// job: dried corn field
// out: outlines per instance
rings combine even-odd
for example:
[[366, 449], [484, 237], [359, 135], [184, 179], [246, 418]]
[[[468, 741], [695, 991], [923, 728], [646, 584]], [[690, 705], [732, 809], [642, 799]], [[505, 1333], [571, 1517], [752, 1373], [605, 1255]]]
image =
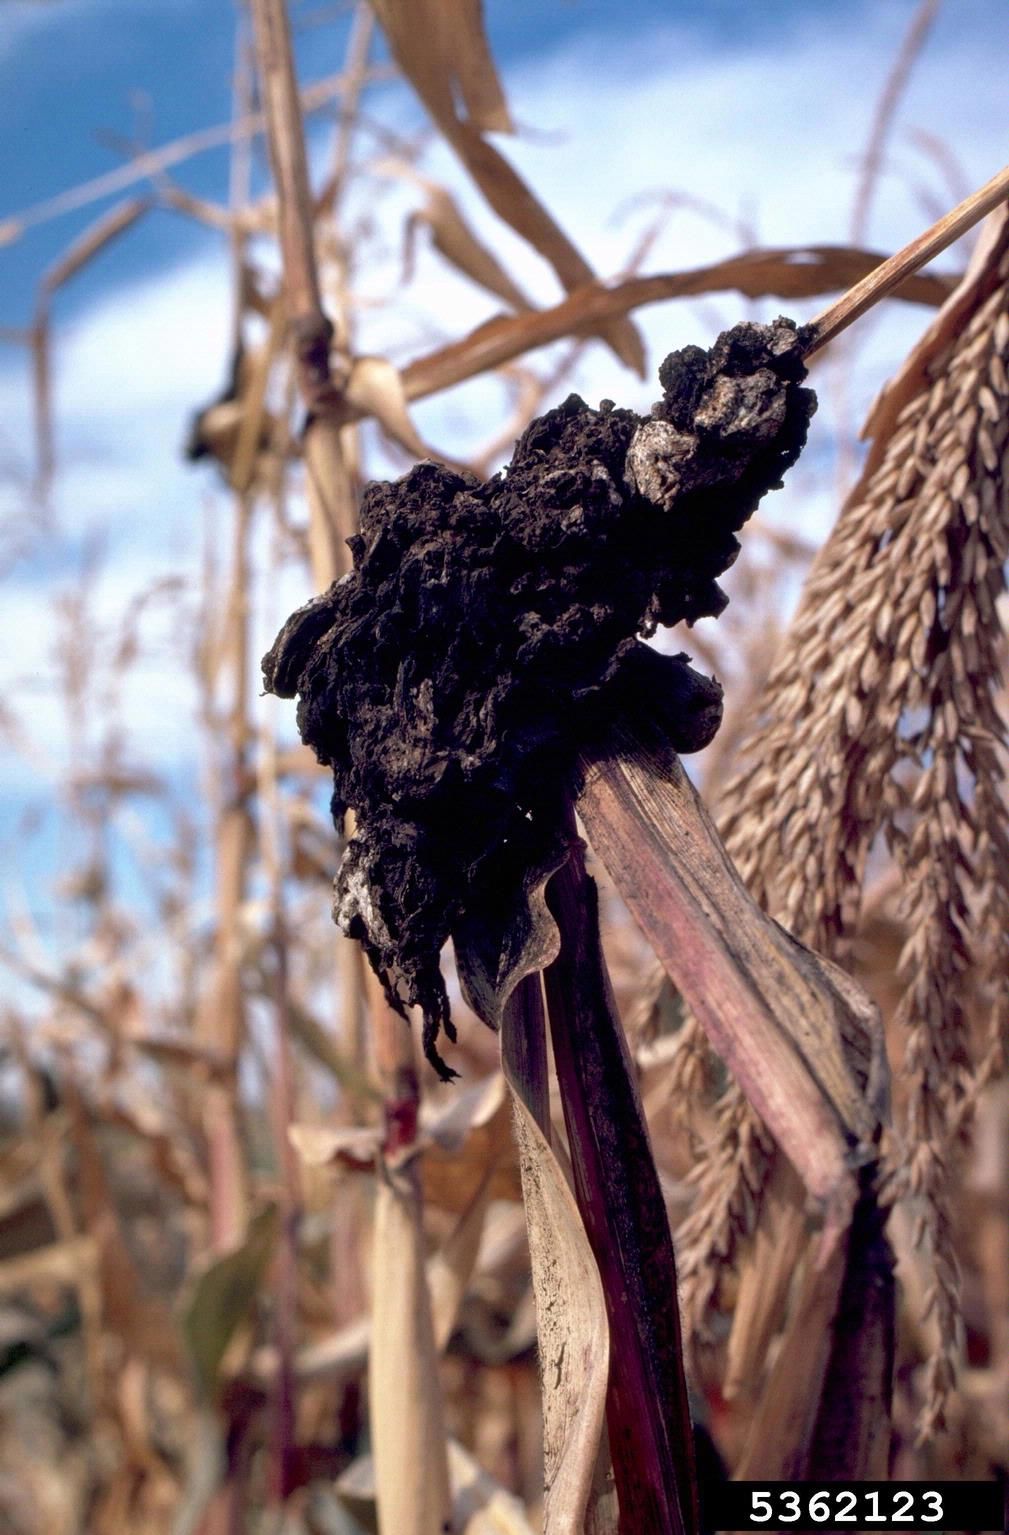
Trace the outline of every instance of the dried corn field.
[[[24, 260], [32, 303], [1, 335], [20, 399], [3, 545], [12, 660], [0, 721], [19, 778], [0, 915], [0, 1529], [16, 1535], [230, 1535], [280, 1529], [301, 1535], [652, 1535], [709, 1530], [708, 1490], [723, 1480], [1009, 1480], [1009, 855], [1005, 672], [1009, 536], [1009, 175], [975, 193], [939, 121], [908, 117], [919, 71], [958, 93], [957, 46], [978, 17], [908, 2], [858, 112], [848, 204], [774, 242], [663, 164], [658, 189], [629, 158], [620, 208], [594, 206], [575, 234], [523, 158], [536, 133], [513, 102], [509, 49], [495, 50], [495, 8], [464, 0], [245, 0], [227, 10], [232, 116], [151, 146], [141, 119], [113, 169], [19, 201], [0, 222], [0, 262]], [[228, 380], [168, 425], [187, 519], [167, 542], [131, 502], [128, 532], [100, 536], [115, 471], [99, 475], [94, 508], [70, 504], [92, 448], [63, 423], [68, 294], [170, 217], [197, 231], [215, 271], [213, 342], [174, 307], [158, 348], [140, 347], [139, 287], [112, 286], [115, 346], [96, 366], [124, 437], [152, 432], [161, 369], [192, 351]], [[664, 130], [686, 161], [708, 137], [666, 87]], [[803, 40], [783, 24], [774, 94], [787, 118]], [[879, 250], [868, 232], [899, 185], [903, 236]], [[27, 609], [16, 584], [33, 559], [42, 575]], [[126, 570], [113, 611], [105, 589], [118, 554]], [[546, 130], [537, 165], [564, 152]]]

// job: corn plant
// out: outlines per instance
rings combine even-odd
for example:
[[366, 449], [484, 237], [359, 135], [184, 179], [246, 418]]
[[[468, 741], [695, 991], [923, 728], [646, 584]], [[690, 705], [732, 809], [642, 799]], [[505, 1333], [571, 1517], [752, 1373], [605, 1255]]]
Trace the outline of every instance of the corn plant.
[[[1004, 172], [888, 261], [861, 245], [897, 98], [938, 7], [920, 5], [874, 119], [850, 246], [751, 250], [700, 269], [602, 279], [490, 137], [513, 126], [477, 9], [385, 0], [357, 7], [340, 77], [298, 87], [285, 0], [254, 0], [237, 36], [235, 120], [140, 156], [66, 204], [128, 191], [44, 276], [24, 343], [33, 362], [39, 494], [60, 474], [51, 390], [52, 300], [99, 251], [166, 207], [225, 233], [234, 269], [235, 347], [227, 388], [193, 417], [187, 453], [216, 465], [231, 518], [227, 571], [209, 540], [194, 659], [212, 757], [212, 813], [202, 828], [106, 736], [91, 741], [102, 665], [86, 580], [61, 613], [61, 671], [79, 759], [67, 798], [85, 849], [67, 890], [86, 937], [61, 967], [22, 921], [2, 957], [46, 1002], [32, 1030], [13, 1008], [7, 1036], [27, 1107], [2, 1149], [11, 1174], [0, 1287], [39, 1317], [14, 1358], [57, 1360], [62, 1419], [86, 1423], [87, 1454], [50, 1423], [56, 1481], [0, 1431], [0, 1478], [19, 1457], [30, 1494], [9, 1498], [13, 1529], [227, 1531], [276, 1527], [388, 1535], [696, 1532], [715, 1480], [987, 1475], [1004, 1465], [1007, 903], [1002, 696], [1007, 243]], [[803, 467], [822, 353], [880, 299], [931, 306], [937, 317], [869, 416], [870, 451], [777, 646], [763, 642], [780, 594], [812, 552], [770, 537], [761, 498]], [[357, 351], [350, 185], [363, 157], [373, 185], [407, 186], [417, 202], [406, 233], [503, 305], [499, 318], [399, 365]], [[587, 346], [646, 374], [637, 308], [715, 292], [794, 305], [844, 293], [806, 323], [742, 321], [662, 360], [651, 415], [562, 393]], [[366, 121], [361, 99], [395, 67], [481, 196], [551, 266], [566, 296], [537, 308], [405, 140]], [[150, 862], [172, 1000], [155, 1001], [144, 940], [113, 893], [109, 828], [143, 794], [173, 809], [173, 859]], [[486, 373], [507, 383], [513, 415], [468, 462], [425, 443], [411, 405]], [[304, 597], [262, 662], [270, 714], [256, 715], [252, 574], [268, 508], [274, 559], [296, 564]], [[209, 142], [232, 145], [232, 205], [193, 198], [172, 170]], [[409, 471], [392, 483], [366, 481], [360, 427], [371, 421]], [[145, 610], [181, 600], [170, 586], [141, 597], [112, 648], [114, 676], [129, 672]], [[310, 179], [303, 119], [339, 102], [327, 172]], [[989, 214], [967, 273], [920, 268]], [[215, 886], [210, 930], [194, 918], [200, 843], [212, 846]], [[253, 197], [250, 145], [267, 136], [274, 185]], [[279, 277], [255, 264], [264, 235], [280, 246]], [[547, 372], [529, 359], [557, 340], [568, 349]], [[729, 609], [719, 581], [745, 547]], [[671, 627], [690, 658], [647, 642]], [[8, 240], [64, 203], [2, 226]], [[295, 698], [302, 747], [283, 745]], [[724, 612], [715, 641], [689, 627]], [[373, 62], [379, 26], [394, 63]]]

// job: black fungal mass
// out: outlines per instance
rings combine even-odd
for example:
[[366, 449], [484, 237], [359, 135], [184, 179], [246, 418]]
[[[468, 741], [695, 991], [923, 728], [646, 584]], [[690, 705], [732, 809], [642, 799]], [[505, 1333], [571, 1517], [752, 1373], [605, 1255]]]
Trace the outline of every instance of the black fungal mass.
[[661, 657], [640, 642], [658, 626], [720, 613], [726, 600], [716, 581], [739, 552], [735, 534], [798, 456], [816, 400], [803, 385], [803, 332], [786, 318], [769, 325], [743, 323], [722, 334], [709, 352], [693, 346], [667, 356], [659, 371], [664, 396], [646, 419], [606, 402], [594, 411], [575, 395], [528, 426], [508, 467], [486, 483], [426, 461], [397, 482], [369, 484], [362, 501], [359, 535], [350, 540], [354, 570], [289, 619], [262, 665], [267, 689], [286, 698], [298, 694], [301, 737], [333, 771], [335, 823], [352, 807], [357, 819], [336, 879], [335, 920], [360, 941], [397, 1011], [416, 1004], [424, 1014], [424, 1054], [445, 1079], [453, 1075], [437, 1052], [439, 1030], [454, 1039], [439, 951], [481, 893], [515, 885], [552, 845], [562, 796], [571, 789], [577, 755], [620, 709], [664, 699], [676, 750], [697, 749], [718, 728], [720, 690], [688, 669], [684, 657]]

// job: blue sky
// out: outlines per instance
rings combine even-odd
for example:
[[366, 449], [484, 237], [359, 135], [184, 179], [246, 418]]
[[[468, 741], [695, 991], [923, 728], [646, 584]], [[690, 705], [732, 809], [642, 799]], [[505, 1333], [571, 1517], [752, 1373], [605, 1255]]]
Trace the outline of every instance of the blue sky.
[[[229, 116], [236, 5], [230, 0], [2, 0], [0, 31], [0, 221], [122, 163], [122, 146], [141, 130], [156, 144]], [[847, 59], [859, 59], [855, 72], [834, 75], [836, 87], [857, 96], [868, 110], [915, 5], [915, 0], [877, 0], [860, 5], [844, 0], [781, 0], [770, 8], [760, 0], [550, 0], [491, 0], [486, 9], [489, 34], [504, 75], [519, 73], [574, 49], [596, 57], [599, 69], [633, 87], [634, 63], [644, 54], [689, 68], [699, 59], [762, 63], [772, 51], [797, 61], [819, 50], [825, 67], [840, 39]], [[951, 98], [934, 104], [931, 126], [942, 132], [951, 117], [953, 147], [968, 160], [973, 138], [968, 77], [956, 77], [957, 58], [972, 58], [993, 81], [996, 59], [1009, 41], [1009, 12], [1000, 0], [948, 0], [928, 47], [934, 64], [949, 50]], [[133, 234], [67, 290], [60, 308], [70, 314], [122, 276], [163, 266], [198, 244], [199, 234], [175, 215], [163, 214]], [[36, 277], [80, 229], [88, 215], [66, 214], [1, 253], [0, 325], [17, 325], [29, 313]], [[328, 25], [302, 25], [298, 56], [305, 79], [327, 74], [340, 67], [348, 21], [337, 16]], [[186, 186], [202, 195], [222, 197], [226, 183], [226, 156], [212, 151], [193, 160], [183, 173]], [[677, 122], [673, 97], [667, 126], [669, 151], [690, 153], [692, 139], [717, 129], [717, 124]], [[802, 113], [818, 109], [796, 74], [793, 153], [802, 153]], [[294, 19], [333, 14], [337, 7], [322, 0], [301, 0], [293, 6]], [[760, 143], [762, 124], [754, 118], [753, 138]]]
[[[8, 215], [108, 170], [119, 163], [108, 137], [131, 138], [136, 131], [139, 98], [148, 100], [156, 142], [229, 116], [235, 7], [229, 0], [2, 0], [13, 21], [5, 43], [0, 38], [0, 81], [3, 91], [0, 185]], [[513, 67], [579, 37], [594, 37], [603, 48], [626, 33], [623, 7], [598, 0], [559, 0], [551, 5], [528, 0], [497, 0], [488, 7], [489, 32], [502, 67]], [[29, 302], [39, 265], [56, 254], [80, 220], [69, 214], [9, 255], [0, 305], [0, 323], [13, 324]], [[756, 24], [759, 7], [695, 0], [674, 7], [676, 22], [700, 39], [730, 32], [736, 49]], [[155, 233], [135, 236], [115, 264], [119, 272], [167, 261], [193, 242], [183, 222], [164, 216]], [[304, 26], [298, 41], [299, 62], [306, 78], [337, 70], [349, 24], [337, 17], [330, 26]], [[205, 195], [220, 195], [226, 183], [226, 156], [208, 152], [186, 171], [187, 186]], [[669, 25], [671, 8], [649, 0], [638, 7], [641, 26]], [[295, 19], [323, 9], [304, 0], [293, 8]], [[67, 299], [68, 306], [86, 301], [87, 279]], [[95, 275], [95, 284], [115, 280], [110, 271]]]
[[[765, 4], [767, 0], [613, 0], [489, 0], [489, 30], [508, 99], [523, 133], [501, 145], [603, 276], [616, 272], [656, 209], [646, 196], [667, 189], [702, 197], [755, 224], [761, 243], [846, 242], [858, 164], [879, 90], [916, 7], [912, 0]], [[132, 596], [170, 573], [191, 583], [181, 609], [151, 607], [142, 657], [122, 690], [119, 710], [124, 734], [179, 785], [194, 785], [193, 690], [180, 672], [179, 613], [196, 597], [203, 517], [224, 532], [227, 511], [210, 474], [183, 466], [178, 452], [188, 413], [222, 382], [230, 318], [227, 257], [222, 239], [161, 211], [103, 254], [56, 299], [55, 387], [60, 471], [45, 532], [4, 577], [5, 640], [0, 683], [38, 747], [34, 757], [7, 751], [0, 765], [0, 802], [8, 817], [48, 793], [70, 757], [53, 662], [54, 625], [39, 615], [76, 580], [86, 551], [104, 545], [93, 601], [109, 645]], [[153, 145], [229, 117], [235, 10], [229, 0], [0, 0], [0, 222], [121, 163], [121, 145], [145, 121]], [[1009, 56], [1009, 7], [1001, 0], [947, 0], [902, 105], [870, 226], [870, 243], [892, 250], [928, 222], [914, 187], [948, 203], [952, 193], [911, 130], [937, 135], [968, 185], [982, 182], [1009, 159], [1003, 61]], [[403, 360], [424, 349], [435, 322], [458, 334], [492, 314], [496, 305], [421, 249], [414, 281], [394, 307], [361, 311], [359, 347]], [[109, 202], [35, 226], [0, 250], [0, 325], [17, 328], [30, 318], [38, 276]], [[25, 357], [17, 348], [0, 344], [0, 509], [22, 517], [31, 455], [31, 410]], [[820, 537], [834, 507], [830, 466], [839, 421], [827, 377], [810, 453], [774, 506], [774, 515]], [[485, 209], [447, 150], [434, 143], [420, 169], [449, 186], [518, 280], [542, 303], [558, 296], [543, 263]], [[416, 422], [427, 441], [462, 452], [490, 437], [501, 419], [501, 389], [485, 381], [417, 407]], [[929, 318], [925, 311], [895, 308], [863, 329], [852, 409], [854, 419]], [[652, 368], [671, 345], [710, 340], [714, 329], [741, 316], [741, 304], [729, 294], [710, 304], [642, 311]], [[737, 249], [738, 237], [685, 210], [673, 217], [646, 264], [651, 271], [691, 266]], [[374, 298], [397, 289], [401, 220], [418, 198], [404, 183], [376, 203], [379, 239], [360, 291]], [[602, 347], [591, 348], [573, 383], [587, 396], [647, 408], [656, 386], [625, 374]], [[340, 17], [302, 31], [298, 56], [306, 82], [340, 69], [348, 24]], [[262, 638], [306, 592], [293, 570], [277, 582], [262, 569]], [[178, 181], [196, 194], [225, 199], [227, 157], [212, 152], [179, 168]], [[423, 116], [404, 86], [378, 87], [368, 109], [403, 130], [420, 125]], [[57, 845], [43, 837], [26, 865], [34, 900], [43, 905]], [[302, 0], [294, 16], [333, 15], [325, 0]], [[313, 148], [324, 143], [326, 123], [313, 126]]]

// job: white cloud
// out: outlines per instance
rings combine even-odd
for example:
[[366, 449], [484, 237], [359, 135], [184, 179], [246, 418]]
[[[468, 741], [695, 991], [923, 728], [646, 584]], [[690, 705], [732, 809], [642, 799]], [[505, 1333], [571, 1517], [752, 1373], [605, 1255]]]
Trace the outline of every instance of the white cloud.
[[79, 418], [92, 410], [96, 396], [104, 403], [109, 415], [120, 420], [129, 412], [176, 410], [181, 402], [194, 401], [221, 384], [220, 371], [230, 329], [231, 302], [226, 263], [217, 254], [184, 264], [167, 273], [114, 291], [61, 336], [59, 354], [65, 392], [60, 411]]

